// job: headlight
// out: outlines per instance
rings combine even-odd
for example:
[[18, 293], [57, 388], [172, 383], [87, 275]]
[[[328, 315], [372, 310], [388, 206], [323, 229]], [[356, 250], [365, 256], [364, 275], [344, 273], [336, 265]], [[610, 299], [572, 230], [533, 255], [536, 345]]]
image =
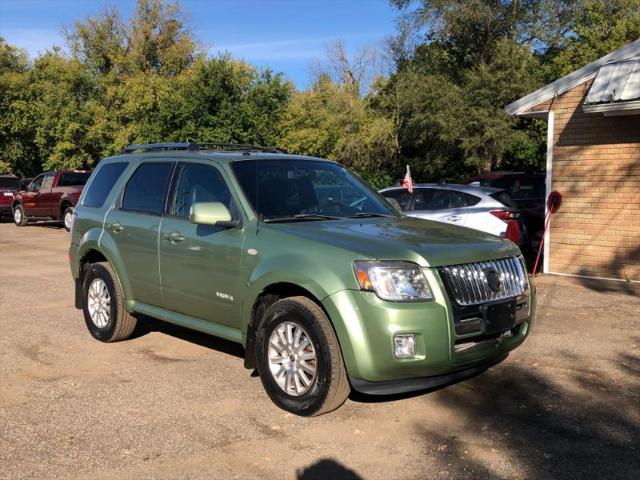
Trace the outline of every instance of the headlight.
[[411, 262], [395, 261], [356, 261], [354, 267], [356, 278], [362, 290], [375, 292], [380, 299], [394, 301], [423, 301], [432, 300], [433, 296], [426, 279], [419, 266]]

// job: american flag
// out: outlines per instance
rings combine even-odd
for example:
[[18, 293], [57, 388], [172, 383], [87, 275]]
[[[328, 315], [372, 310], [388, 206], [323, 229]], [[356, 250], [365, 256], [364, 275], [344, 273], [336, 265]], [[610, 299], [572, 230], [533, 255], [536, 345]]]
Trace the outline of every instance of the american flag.
[[407, 188], [411, 194], [412, 192], [413, 194], [414, 184], [413, 180], [411, 176], [410, 168], [407, 164], [407, 170], [404, 178], [402, 182], [403, 187]]

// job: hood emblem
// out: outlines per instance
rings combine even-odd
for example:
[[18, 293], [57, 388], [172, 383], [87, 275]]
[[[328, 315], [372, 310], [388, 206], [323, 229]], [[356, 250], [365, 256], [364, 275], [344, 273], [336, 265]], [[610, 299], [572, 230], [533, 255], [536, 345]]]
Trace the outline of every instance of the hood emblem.
[[500, 277], [498, 273], [495, 269], [491, 268], [487, 268], [484, 272], [487, 280], [487, 283], [492, 292], [496, 293], [500, 291], [501, 285], [501, 281]]

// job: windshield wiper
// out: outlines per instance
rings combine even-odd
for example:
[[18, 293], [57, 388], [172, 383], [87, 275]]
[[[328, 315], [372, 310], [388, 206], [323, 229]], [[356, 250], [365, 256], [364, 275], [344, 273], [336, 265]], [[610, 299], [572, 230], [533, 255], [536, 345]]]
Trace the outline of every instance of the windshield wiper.
[[396, 215], [385, 214], [381, 213], [367, 212], [359, 212], [350, 216], [349, 218], [357, 218], [378, 217], [393, 217]]
[[289, 217], [272, 218], [263, 220], [266, 223], [291, 222], [299, 221], [314, 220], [333, 220], [342, 219], [346, 217], [341, 217], [328, 215], [318, 214], [297, 214]]

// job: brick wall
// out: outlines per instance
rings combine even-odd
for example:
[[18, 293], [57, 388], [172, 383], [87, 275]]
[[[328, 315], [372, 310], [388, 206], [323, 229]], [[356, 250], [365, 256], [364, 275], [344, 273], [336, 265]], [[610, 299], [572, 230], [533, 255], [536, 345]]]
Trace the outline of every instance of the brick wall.
[[599, 113], [583, 113], [581, 106], [590, 85], [590, 80], [544, 104], [536, 106], [534, 110], [550, 110], [554, 112], [555, 125], [553, 139], [552, 189], [563, 193], [563, 203], [560, 211], [551, 218], [549, 269], [552, 272], [635, 280], [640, 280], [640, 115], [607, 117]]

